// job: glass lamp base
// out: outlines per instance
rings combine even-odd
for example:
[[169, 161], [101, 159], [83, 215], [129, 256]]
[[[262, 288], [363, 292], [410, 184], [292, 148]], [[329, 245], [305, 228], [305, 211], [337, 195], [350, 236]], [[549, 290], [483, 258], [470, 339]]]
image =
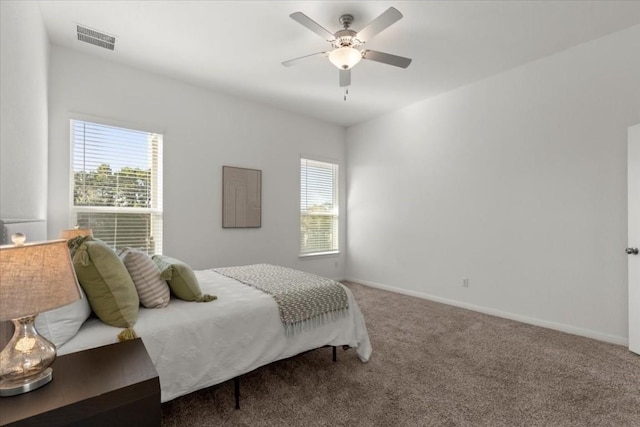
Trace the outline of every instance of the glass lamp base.
[[0, 381], [0, 396], [4, 397], [16, 395], [32, 391], [48, 383], [52, 380], [52, 368], [48, 368], [37, 375], [27, 378], [11, 381]]
[[15, 328], [13, 337], [0, 353], [0, 396], [10, 396], [28, 392], [36, 389], [50, 382], [52, 378], [52, 371], [50, 365], [54, 362], [56, 355], [56, 350], [53, 344], [37, 333], [34, 323], [36, 315], [31, 315], [12, 320]]

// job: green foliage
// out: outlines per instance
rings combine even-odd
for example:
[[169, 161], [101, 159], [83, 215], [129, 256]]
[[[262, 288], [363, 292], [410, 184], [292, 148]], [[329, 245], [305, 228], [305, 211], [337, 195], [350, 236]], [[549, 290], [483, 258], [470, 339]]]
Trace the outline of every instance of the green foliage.
[[74, 174], [74, 206], [136, 207], [147, 208], [151, 207], [151, 170], [143, 170], [138, 168], [124, 167], [119, 171], [114, 173], [109, 164], [102, 164], [94, 171], [79, 171]]
[[77, 223], [84, 227], [92, 229], [94, 237], [104, 241], [111, 247], [117, 250], [127, 247], [134, 248], [145, 251], [150, 254], [155, 253], [155, 244], [152, 234], [152, 215], [145, 213], [84, 212], [77, 213]]
[[301, 249], [303, 253], [308, 252], [315, 252], [332, 250], [337, 249], [337, 243], [334, 239], [334, 234], [337, 227], [336, 217], [332, 215], [322, 214], [301, 215]]

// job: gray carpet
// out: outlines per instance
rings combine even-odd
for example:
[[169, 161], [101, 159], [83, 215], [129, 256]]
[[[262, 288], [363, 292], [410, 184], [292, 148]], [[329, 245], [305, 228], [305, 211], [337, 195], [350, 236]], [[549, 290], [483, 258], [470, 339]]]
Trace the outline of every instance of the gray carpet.
[[640, 426], [640, 358], [623, 347], [520, 323], [420, 299], [387, 292], [348, 282], [365, 317], [374, 353], [369, 363], [361, 363], [353, 350], [338, 350], [338, 363], [332, 363], [330, 348], [321, 349], [261, 368], [243, 377], [241, 391], [241, 410], [234, 410], [232, 382], [175, 399], [162, 405], [162, 426], [527, 426]]

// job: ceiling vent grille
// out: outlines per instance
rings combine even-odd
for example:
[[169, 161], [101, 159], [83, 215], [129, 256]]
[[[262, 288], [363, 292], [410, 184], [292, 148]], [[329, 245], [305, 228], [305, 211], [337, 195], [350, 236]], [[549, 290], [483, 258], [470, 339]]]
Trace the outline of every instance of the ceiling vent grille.
[[78, 40], [98, 46], [110, 50], [114, 50], [115, 41], [116, 41], [115, 37], [111, 36], [83, 26], [77, 25], [77, 36]]

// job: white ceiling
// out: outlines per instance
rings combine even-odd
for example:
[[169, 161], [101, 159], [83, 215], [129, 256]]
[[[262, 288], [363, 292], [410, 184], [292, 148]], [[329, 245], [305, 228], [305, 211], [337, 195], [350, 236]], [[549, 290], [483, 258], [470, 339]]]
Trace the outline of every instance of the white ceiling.
[[[640, 23], [640, 1], [257, 1], [39, 1], [51, 43], [209, 88], [347, 127], [409, 104], [434, 96], [579, 44]], [[321, 56], [290, 68], [282, 67], [281, 61], [329, 49], [329, 43], [290, 18], [291, 13], [301, 11], [332, 32], [340, 29], [339, 16], [349, 12], [355, 19], [351, 29], [358, 31], [390, 6], [397, 8], [405, 17], [368, 41], [366, 48], [413, 58], [410, 68], [403, 69], [365, 60], [354, 67], [347, 101], [343, 100], [344, 90], [338, 86], [338, 69]], [[75, 23], [117, 36], [115, 51], [110, 51], [76, 40]]]

